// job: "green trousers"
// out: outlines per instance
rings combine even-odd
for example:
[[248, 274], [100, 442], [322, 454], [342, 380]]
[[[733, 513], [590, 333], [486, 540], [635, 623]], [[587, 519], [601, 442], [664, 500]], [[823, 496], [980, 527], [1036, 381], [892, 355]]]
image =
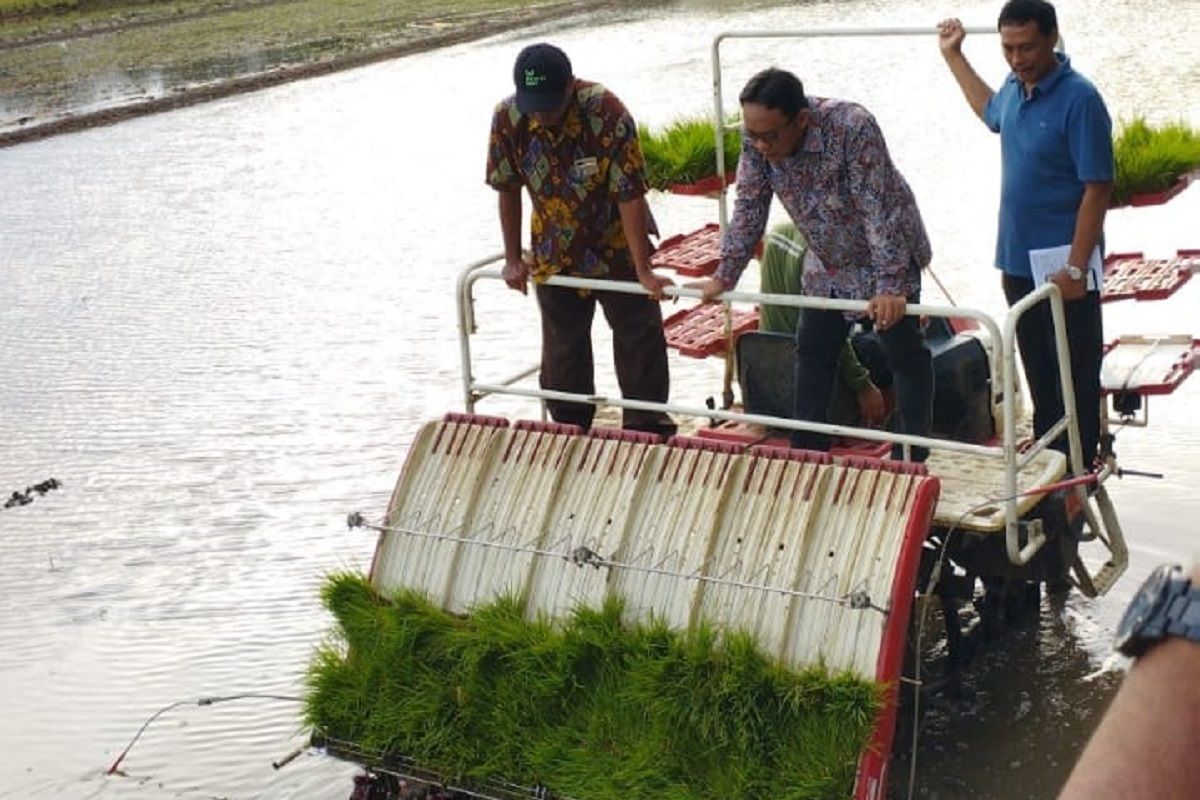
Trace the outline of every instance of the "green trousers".
[[[761, 264], [761, 292], [771, 294], [802, 294], [801, 275], [807, 242], [791, 221], [776, 226], [768, 234]], [[838, 383], [832, 394], [828, 418], [833, 424], [858, 424], [857, 394], [871, 383], [869, 371], [860, 361], [848, 338], [839, 356], [838, 371]], [[760, 322], [759, 327], [762, 331], [795, 334], [799, 313], [796, 307], [764, 305], [759, 308]]]

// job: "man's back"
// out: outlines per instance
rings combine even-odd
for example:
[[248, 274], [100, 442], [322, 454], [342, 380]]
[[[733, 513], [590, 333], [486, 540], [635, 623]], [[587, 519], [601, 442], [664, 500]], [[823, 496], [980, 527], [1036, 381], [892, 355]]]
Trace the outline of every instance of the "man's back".
[[619, 216], [618, 203], [644, 195], [643, 158], [636, 137], [636, 126], [621, 100], [598, 83], [575, 80], [563, 120], [553, 128], [542, 125], [532, 116], [520, 113], [512, 96], [498, 103], [493, 118], [487, 169], [487, 182], [498, 190], [526, 186], [533, 205], [532, 227], [535, 279], [559, 272], [586, 277], [627, 277], [633, 274], [632, 261]]
[[[807, 294], [865, 299], [879, 292], [910, 296], [920, 290], [920, 269], [930, 261], [930, 244], [913, 193], [891, 158], [883, 136], [873, 116], [859, 104], [836, 99], [809, 97], [808, 126], [795, 153], [772, 164], [748, 140], [744, 143], [738, 181], [739, 203], [744, 192], [752, 203], [769, 202], [769, 193], [777, 196], [818, 257], [805, 271], [803, 288]], [[761, 237], [761, 231], [733, 232], [751, 238]]]

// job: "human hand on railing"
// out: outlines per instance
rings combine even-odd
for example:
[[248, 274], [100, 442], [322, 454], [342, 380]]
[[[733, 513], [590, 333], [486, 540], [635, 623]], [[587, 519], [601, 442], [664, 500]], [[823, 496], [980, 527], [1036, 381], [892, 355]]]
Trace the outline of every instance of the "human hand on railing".
[[873, 382], [868, 382], [866, 386], [857, 392], [856, 399], [860, 415], [863, 421], [870, 425], [880, 424], [885, 421], [887, 413], [885, 399], [880, 389]]
[[[657, 274], [651, 270], [647, 269], [645, 270], [639, 270], [637, 275], [639, 283], [650, 293], [651, 299], [661, 301], [665, 299], [663, 289], [668, 286], [675, 286], [674, 282], [671, 278]], [[677, 296], [671, 299], [677, 301]]]
[[523, 257], [519, 259], [508, 260], [502, 269], [501, 276], [509, 288], [527, 295], [527, 283], [530, 265]]
[[1064, 302], [1079, 300], [1086, 295], [1087, 290], [1086, 271], [1079, 280], [1071, 278], [1065, 267], [1050, 278], [1059, 289]]
[[725, 290], [724, 284], [718, 277], [710, 277], [703, 280], [684, 284], [684, 288], [700, 290], [702, 294], [701, 303], [710, 303], [715, 301]]
[[877, 330], [884, 331], [888, 330], [903, 319], [907, 305], [906, 298], [902, 295], [894, 295], [880, 294], [873, 297], [868, 301], [867, 314], [873, 321]]

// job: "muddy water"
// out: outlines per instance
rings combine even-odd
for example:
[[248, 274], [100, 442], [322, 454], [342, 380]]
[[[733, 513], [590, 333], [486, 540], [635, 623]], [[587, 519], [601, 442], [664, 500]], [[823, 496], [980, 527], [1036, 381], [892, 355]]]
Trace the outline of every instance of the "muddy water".
[[[460, 406], [452, 294], [457, 269], [498, 249], [493, 195], [482, 186], [482, 162], [490, 105], [506, 91], [510, 58], [530, 38], [552, 37], [572, 53], [579, 74], [607, 82], [650, 125], [710, 108], [709, 42], [718, 30], [858, 25], [932, 25], [945, 11], [940, 3], [815, 3], [778, 8], [700, 2], [463, 46], [3, 151], [0, 157], [0, 491], [6, 494], [53, 475], [64, 488], [0, 514], [0, 798], [345, 798], [353, 769], [313, 753], [276, 772], [271, 765], [303, 742], [297, 706], [305, 664], [329, 624], [315, 593], [330, 569], [366, 569], [375, 542], [343, 525], [347, 511], [380, 512], [419, 423]], [[1116, 616], [1142, 575], [1160, 561], [1188, 559], [1198, 550], [1194, 488], [1200, 481], [1200, 379], [1175, 396], [1151, 402], [1151, 428], [1122, 431], [1117, 444], [1125, 466], [1165, 472], [1162, 481], [1126, 479], [1112, 489], [1133, 549], [1131, 569], [1107, 598], [1044, 605], [1041, 621], [975, 663], [961, 705], [931, 704], [918, 745], [917, 797], [1052, 797], [1116, 683], [1102, 668]], [[934, 269], [958, 302], [1000, 312], [1000, 294], [989, 262], [998, 178], [998, 147], [961, 102], [930, 37], [889, 41], [730, 43], [724, 51], [728, 93], [768, 62], [802, 73], [812, 93], [858, 98], [875, 111], [925, 211], [936, 250]], [[1200, 3], [1178, 0], [1160, 6], [1169, 26], [1145, 18], [1142, 3], [1087, 0], [1064, 5], [1061, 21], [1076, 65], [1100, 84], [1115, 116], [1185, 117], [1200, 125], [1200, 76], [1186, 32], [1200, 28]], [[532, 302], [490, 286], [481, 293], [480, 377], [508, 376], [537, 358]], [[1164, 255], [1197, 242], [1200, 188], [1193, 188], [1165, 207], [1114, 212], [1108, 225], [1110, 249]], [[1109, 306], [1107, 332], [1195, 332], [1199, 289], [1193, 285], [1167, 303]], [[665, 232], [683, 232], [715, 218], [707, 200], [655, 196], [652, 201]], [[674, 397], [692, 404], [719, 390], [717, 365], [678, 362]], [[1004, 75], [995, 37], [970, 39], [967, 52], [993, 84]], [[114, 777], [103, 773], [151, 714], [176, 702], [148, 727]], [[968, 2], [956, 11], [970, 24], [989, 24], [996, 4]], [[892, 784], [897, 797], [906, 795], [908, 764], [900, 761]]]

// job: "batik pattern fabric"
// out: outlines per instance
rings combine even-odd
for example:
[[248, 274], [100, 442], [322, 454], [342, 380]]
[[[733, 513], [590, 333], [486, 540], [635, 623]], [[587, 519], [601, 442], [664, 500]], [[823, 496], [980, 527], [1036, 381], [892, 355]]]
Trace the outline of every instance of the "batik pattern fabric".
[[864, 300], [880, 294], [916, 297], [920, 289], [920, 272], [932, 258], [929, 240], [911, 188], [891, 160], [882, 132], [872, 115], [859, 104], [833, 99], [810, 98], [809, 124], [795, 153], [772, 164], [744, 137], [737, 175], [737, 194], [732, 221], [723, 238], [720, 264], [716, 273], [727, 289], [733, 288], [763, 235], [773, 197], [777, 197], [810, 246], [810, 257], [805, 260], [802, 285], [805, 295]]
[[619, 204], [645, 195], [644, 159], [637, 136], [637, 125], [621, 101], [600, 84], [576, 79], [562, 122], [554, 127], [542, 126], [533, 116], [520, 114], [511, 96], [500, 102], [493, 113], [486, 170], [486, 183], [501, 191], [526, 188], [532, 201], [531, 230], [532, 267], [530, 276], [539, 283], [555, 273], [586, 278], [631, 278], [636, 273], [619, 214]]

